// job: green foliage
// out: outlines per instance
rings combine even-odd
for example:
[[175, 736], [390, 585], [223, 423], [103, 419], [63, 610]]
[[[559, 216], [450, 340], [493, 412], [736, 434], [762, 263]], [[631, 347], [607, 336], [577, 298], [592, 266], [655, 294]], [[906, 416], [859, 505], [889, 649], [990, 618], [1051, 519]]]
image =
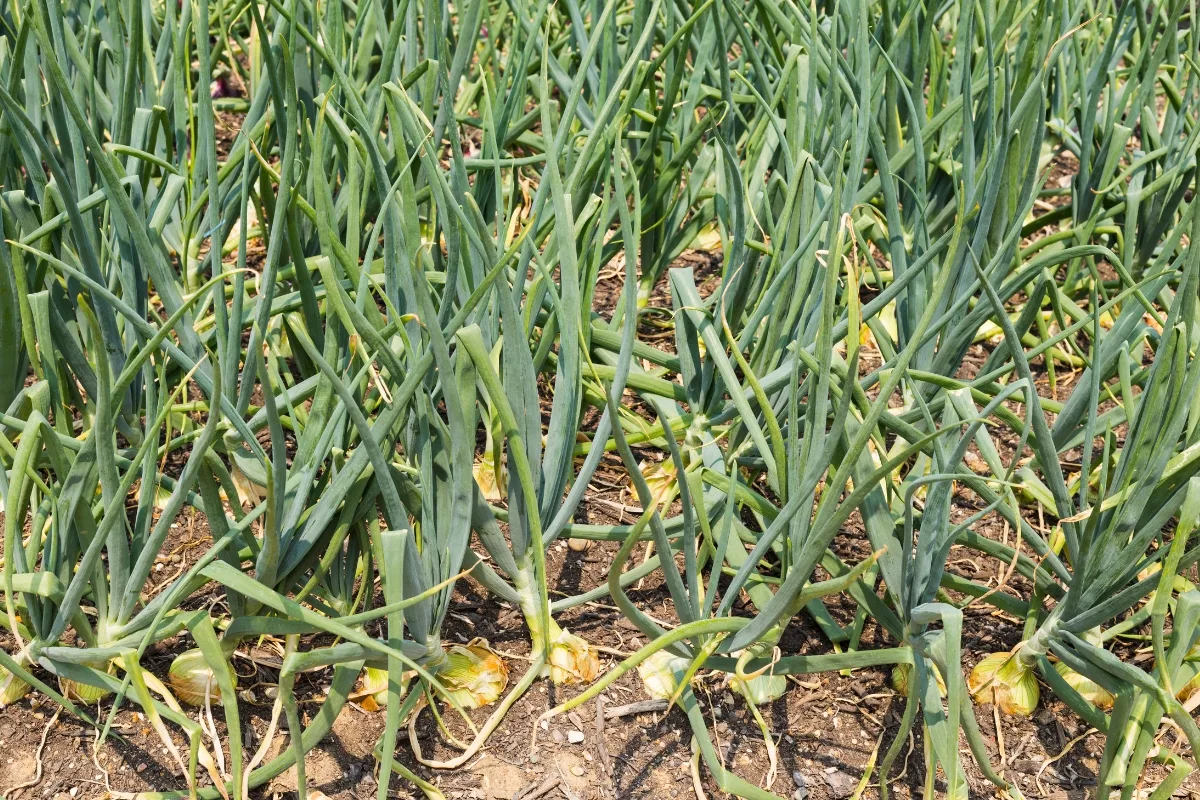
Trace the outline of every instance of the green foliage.
[[[597, 654], [554, 620], [559, 611], [608, 595], [651, 643], [568, 704], [578, 705], [657, 652], [687, 667], [672, 689], [719, 788], [747, 799], [773, 795], [724, 769], [689, 681], [700, 669], [728, 673], [747, 697], [754, 678], [900, 664], [907, 704], [900, 731], [878, 764], [881, 792], [917, 714], [926, 732], [926, 780], [965, 793], [960, 736], [987, 777], [1015, 797], [1020, 790], [991, 769], [961, 668], [963, 607], [983, 602], [1025, 622], [1024, 640], [976, 697], [1005, 675], [1033, 676], [1108, 738], [1099, 781], [1130, 799], [1148, 758], [1173, 770], [1155, 795], [1167, 797], [1192, 768], [1154, 738], [1167, 717], [1200, 747], [1200, 730], [1176, 696], [1195, 678], [1200, 596], [1184, 577], [1200, 557], [1192, 536], [1200, 519], [1200, 254], [1196, 188], [1200, 47], [1187, 2], [817, 3], [656, 0], [184, 2], [11, 0], [0, 14], [0, 488], [4, 503], [2, 667], [15, 699], [30, 686], [105, 730], [120, 706], [135, 703], [167, 743], [187, 786], [161, 796], [241, 797], [295, 763], [326, 734], [365, 665], [387, 674], [380, 799], [394, 769], [432, 798], [441, 794], [394, 758], [400, 727], [430, 697], [459, 711], [462, 681], [441, 636], [455, 583], [466, 575], [523, 613], [534, 660], [460, 754], [436, 767], [465, 764], [534, 681], [590, 682]], [[271, 729], [283, 716], [291, 745], [273, 760], [243, 751], [230, 652], [264, 634], [287, 642]], [[196, 643], [188, 664], [229, 724], [231, 761], [142, 664], [147, 647], [187, 630]], [[561, 537], [621, 542], [605, 586], [551, 601], [545, 552]], [[584, 525], [574, 517], [606, 453], [622, 461], [645, 513], [631, 526]], [[152, 580], [176, 519], [190, 507], [206, 516], [213, 545], [163, 586]], [[1002, 561], [1018, 580], [986, 587], [947, 568], [956, 544]], [[298, 672], [335, 665], [328, 701], [302, 726], [293, 685]], [[667, 632], [625, 588], [660, 571], [680, 624]], [[828, 653], [802, 656], [774, 651], [797, 616], [808, 615], [828, 640]], [[1154, 645], [1150, 670], [1121, 660], [1107, 644], [1141, 631]], [[226, 591], [221, 614], [190, 610], [186, 600], [211, 580]], [[825, 599], [844, 592], [858, 608], [849, 625], [834, 620]], [[891, 639], [885, 649], [859, 648], [869, 618]], [[101, 721], [74, 699], [114, 693]], [[679, 256], [703, 250], [716, 272], [697, 275]], [[983, 535], [988, 520], [1013, 532], [1021, 547]], [[634, 545], [647, 540], [655, 556], [626, 570]], [[168, 724], [187, 734], [187, 756], [170, 744]], [[838, 538], [871, 555], [845, 563]], [[200, 767], [222, 788], [196, 789]], [[1074, 687], [1113, 701], [1100, 710]]]

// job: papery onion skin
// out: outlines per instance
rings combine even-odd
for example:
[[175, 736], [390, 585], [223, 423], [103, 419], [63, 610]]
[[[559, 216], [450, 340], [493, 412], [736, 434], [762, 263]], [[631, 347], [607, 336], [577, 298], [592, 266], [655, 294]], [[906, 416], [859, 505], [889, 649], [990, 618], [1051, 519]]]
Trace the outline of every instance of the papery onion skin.
[[[216, 705], [222, 704], [222, 698], [216, 678], [202, 652], [196, 647], [181, 654], [174, 659], [169, 669], [169, 681], [172, 691], [180, 701], [188, 705], [198, 707], [203, 706], [207, 698], [210, 703]], [[237, 683], [236, 673], [233, 677], [235, 691]]]
[[3, 667], [0, 667], [0, 709], [18, 701], [30, 692], [31, 686], [20, 678]]
[[471, 709], [495, 703], [502, 695], [507, 686], [509, 670], [503, 659], [483, 643], [482, 644], [454, 645], [447, 649], [446, 658], [437, 668], [436, 675], [445, 690], [445, 696], [464, 708]]
[[676, 656], [665, 650], [661, 650], [652, 654], [636, 667], [647, 693], [654, 699], [669, 700], [675, 693], [682, 678], [686, 673], [690, 662], [684, 658]]
[[968, 688], [973, 698], [980, 703], [994, 702], [1004, 714], [1027, 717], [1035, 711], [1040, 698], [1040, 688], [1032, 669], [1023, 663], [1016, 653], [1002, 652], [989, 654], [972, 671], [968, 680]]
[[1097, 708], [1103, 711], [1112, 710], [1115, 699], [1112, 694], [1091, 679], [1072, 669], [1064, 662], [1055, 663], [1055, 669], [1064, 680], [1068, 684], [1086, 700]]
[[562, 629], [551, 644], [549, 658], [549, 671], [551, 679], [556, 685], [566, 685], [590, 683], [598, 677], [600, 670], [598, 654], [585, 640]]

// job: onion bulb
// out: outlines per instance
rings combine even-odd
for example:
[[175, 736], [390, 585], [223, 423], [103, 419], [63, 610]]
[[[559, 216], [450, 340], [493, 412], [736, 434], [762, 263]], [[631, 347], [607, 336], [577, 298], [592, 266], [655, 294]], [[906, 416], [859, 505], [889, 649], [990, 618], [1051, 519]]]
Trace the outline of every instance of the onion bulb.
[[584, 640], [561, 628], [551, 642], [548, 667], [551, 680], [557, 685], [568, 685], [578, 683], [590, 683], [598, 677], [600, 671], [598, 653]]
[[972, 671], [968, 680], [968, 688], [973, 698], [979, 703], [994, 702], [1003, 713], [1018, 716], [1030, 716], [1037, 706], [1040, 696], [1040, 689], [1032, 669], [1024, 663], [1015, 652], [988, 654]]
[[1074, 689], [1086, 700], [1097, 708], [1105, 711], [1112, 710], [1114, 703], [1114, 696], [1094, 681], [1072, 669], [1064, 662], [1055, 663], [1055, 669], [1068, 685]]
[[[891, 674], [891, 684], [894, 690], [900, 694], [907, 696], [909, 689], [909, 682], [914, 668], [912, 664], [902, 663], [896, 665]], [[941, 696], [946, 696], [946, 685], [935, 663], [929, 662]]]
[[[113, 693], [108, 689], [99, 687], [88, 684], [60, 677], [58, 682], [62, 693], [69, 701], [92, 704]], [[114, 664], [111, 662], [106, 665], [105, 672], [110, 675], [115, 674]]]
[[690, 664], [688, 659], [674, 655], [663, 649], [652, 654], [636, 667], [645, 689], [652, 698], [668, 700], [673, 697]]
[[[169, 669], [169, 681], [171, 689], [180, 701], [192, 706], [204, 706], [207, 697], [212, 704], [221, 705], [222, 699], [216, 676], [201, 651], [197, 647], [184, 652], [174, 659]], [[236, 689], [236, 673], [233, 678]]]
[[[435, 670], [438, 680], [444, 688], [446, 697], [463, 708], [472, 709], [496, 702], [504, 692], [508, 681], [508, 665], [480, 639], [476, 642], [466, 645], [454, 645], [447, 649], [446, 658]], [[386, 689], [386, 671], [383, 671], [384, 685]], [[386, 690], [383, 698], [386, 702]]]
[[18, 701], [31, 691], [30, 685], [0, 665], [0, 709]]

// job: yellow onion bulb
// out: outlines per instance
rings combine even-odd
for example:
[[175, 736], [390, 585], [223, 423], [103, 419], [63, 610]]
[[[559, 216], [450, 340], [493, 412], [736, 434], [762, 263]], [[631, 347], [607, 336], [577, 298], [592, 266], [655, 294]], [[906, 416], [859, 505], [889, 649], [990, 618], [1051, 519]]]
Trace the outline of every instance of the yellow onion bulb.
[[[657, 506], [661, 506], [670, 501], [673, 496], [677, 486], [677, 472], [674, 459], [668, 458], [661, 462], [646, 460], [640, 464], [640, 470], [650, 492], [652, 502]], [[631, 488], [634, 482], [630, 481]]]
[[564, 630], [560, 630], [551, 643], [548, 664], [551, 680], [557, 685], [569, 685], [579, 683], [590, 683], [598, 677], [600, 669], [598, 654], [585, 640]]
[[505, 496], [507, 479], [506, 468], [503, 462], [498, 463], [492, 450], [485, 450], [481, 460], [475, 463], [473, 469], [474, 477], [485, 499], [494, 502], [503, 500]]
[[696, 235], [690, 244], [690, 248], [706, 252], [716, 252], [720, 250], [722, 246], [722, 242], [719, 230], [715, 224], [710, 224], [703, 227]]
[[[202, 652], [197, 647], [183, 652], [173, 660], [169, 669], [169, 681], [172, 691], [181, 702], [193, 706], [205, 706], [206, 696], [211, 704], [221, 705], [222, 699], [217, 679]], [[233, 678], [236, 690], [236, 673]]]
[[690, 664], [688, 659], [674, 655], [665, 650], [659, 650], [652, 654], [636, 667], [647, 693], [653, 698], [668, 700], [673, 697]]
[[[894, 690], [900, 694], [907, 696], [914, 665], [907, 663], [901, 663], [896, 665], [891, 674], [891, 684]], [[936, 664], [929, 662], [940, 694], [943, 698], [947, 692], [945, 683]]]
[[[384, 668], [378, 668], [367, 666], [363, 671], [360, 690], [350, 697], [362, 698], [362, 706], [369, 711], [375, 711], [388, 705], [388, 670]], [[402, 676], [399, 691], [401, 698], [405, 695], [410, 682], [416, 673], [412, 671], [405, 671]]]
[[1055, 669], [1065, 682], [1096, 708], [1106, 711], [1111, 710], [1114, 704], [1114, 696], [1109, 692], [1091, 679], [1072, 669], [1064, 662], [1055, 663]]
[[[80, 682], [60, 677], [58, 682], [62, 693], [68, 700], [88, 704], [95, 703], [112, 693], [109, 689], [103, 688]], [[111, 662], [105, 667], [105, 672], [110, 675], [114, 674], [114, 666]]]
[[362, 692], [369, 697], [379, 706], [386, 706], [387, 702], [388, 682], [388, 670], [366, 666], [364, 670], [362, 680]]
[[18, 701], [26, 695], [31, 689], [30, 685], [8, 670], [0, 665], [0, 709]]
[[[1183, 702], [1195, 695], [1200, 688], [1200, 671], [1186, 683], [1177, 691], [1176, 696], [1179, 701]], [[1187, 659], [1193, 660], [1193, 653], [1189, 652]]]
[[734, 674], [730, 680], [731, 686], [739, 691], [755, 705], [762, 705], [778, 699], [785, 694], [787, 687], [787, 681], [786, 676], [763, 673], [744, 680]]
[[994, 702], [1003, 713], [1016, 716], [1030, 716], [1036, 708], [1040, 697], [1040, 689], [1032, 669], [1024, 663], [1015, 652], [990, 653], [972, 671], [968, 679], [968, 688], [973, 698], [980, 703]]
[[[454, 645], [447, 649], [446, 658], [435, 670], [438, 681], [442, 684], [447, 698], [463, 708], [471, 709], [497, 702], [508, 684], [508, 665], [484, 643], [472, 643], [467, 645]], [[386, 688], [386, 672], [384, 672], [384, 685]]]

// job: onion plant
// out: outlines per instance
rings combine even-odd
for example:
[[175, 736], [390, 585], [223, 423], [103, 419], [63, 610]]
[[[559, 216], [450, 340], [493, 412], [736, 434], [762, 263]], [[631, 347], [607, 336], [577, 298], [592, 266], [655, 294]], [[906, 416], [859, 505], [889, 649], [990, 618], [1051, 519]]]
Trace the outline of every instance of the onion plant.
[[[1195, 209], [1199, 46], [1188, 2], [868, 2], [376, 0], [202, 0], [184, 3], [11, 0], [0, 12], [0, 470], [3, 523], [0, 706], [36, 689], [105, 733], [126, 702], [139, 706], [177, 764], [181, 782], [158, 796], [242, 797], [294, 764], [305, 796], [304, 759], [348, 702], [367, 694], [387, 707], [376, 754], [381, 799], [393, 773], [440, 798], [406, 763], [452, 769], [474, 756], [536, 679], [586, 686], [577, 706], [638, 665], [686, 714], [700, 759], [723, 791], [755, 799], [772, 792], [723, 766], [692, 683], [701, 672], [725, 675], [771, 740], [758, 704], [787, 690], [788, 674], [890, 667], [905, 705], [900, 729], [878, 762], [881, 792], [920, 714], [927, 788], [966, 792], [960, 733], [985, 776], [1016, 797], [1018, 786], [991, 766], [974, 703], [1027, 714], [1038, 704], [1039, 680], [1106, 738], [1100, 783], [1131, 798], [1148, 759], [1171, 769], [1156, 797], [1174, 792], [1191, 769], [1182, 747], [1155, 744], [1164, 719], [1198, 743], [1186, 696], [1197, 674], [1200, 603], [1186, 572], [1199, 561], [1198, 326], [1200, 213]], [[506, 664], [483, 643], [446, 645], [447, 612], [463, 579], [519, 610], [529, 636], [531, 665], [509, 689]], [[276, 638], [284, 652], [269, 734], [253, 753], [243, 747], [234, 660], [257, 637]], [[561, 611], [608, 596], [651, 642], [603, 678], [595, 648], [555, 620]], [[619, 543], [606, 584], [552, 599], [548, 549], [564, 536]], [[603, 459], [615, 452], [643, 509], [631, 525], [589, 524], [576, 519]], [[962, 674], [964, 608], [984, 603], [1021, 623], [1021, 644]], [[639, 608], [627, 587], [658, 574], [680, 625], [669, 631]], [[333, 667], [327, 699], [306, 726], [298, 713], [297, 675]], [[991, 586], [953, 573], [951, 548], [962, 546], [1006, 565]], [[422, 754], [416, 730], [424, 708], [459, 754], [439, 760]], [[819, 630], [826, 651], [802, 656], [781, 650], [788, 625]], [[211, 535], [172, 572], [180, 522], [192, 518]], [[187, 639], [166, 676], [146, 667], [149, 646]], [[1151, 642], [1149, 668], [1122, 660], [1112, 642], [1135, 635]], [[473, 730], [459, 743], [439, 716], [449, 708]], [[290, 746], [267, 761], [270, 740], [286, 724]], [[849, 596], [855, 614], [840, 623], [828, 604]], [[679, 264], [698, 249], [713, 274]], [[646, 541], [654, 555], [631, 567], [632, 548]], [[867, 626], [878, 628], [887, 646], [865, 648]], [[225, 715], [229, 760], [212, 719]], [[496, 703], [481, 725], [465, 711]], [[662, 459], [656, 488], [643, 470]]]

